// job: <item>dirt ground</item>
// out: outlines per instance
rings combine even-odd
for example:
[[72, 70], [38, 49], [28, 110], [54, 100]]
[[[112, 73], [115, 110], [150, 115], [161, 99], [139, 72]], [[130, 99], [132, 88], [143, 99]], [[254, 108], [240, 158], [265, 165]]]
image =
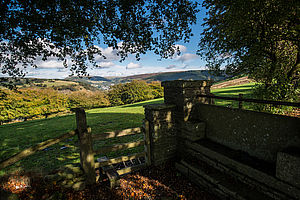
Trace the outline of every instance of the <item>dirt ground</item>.
[[177, 199], [188, 200], [216, 200], [217, 197], [200, 188], [188, 180], [176, 170], [173, 163], [168, 163], [162, 166], [147, 168], [137, 172], [122, 177], [120, 181], [120, 186], [114, 189], [110, 189], [109, 185], [109, 181], [105, 179], [95, 185], [89, 186], [85, 189], [81, 191], [77, 191], [70, 189], [63, 188], [54, 182], [47, 182], [43, 177], [29, 173], [16, 175], [11, 178], [13, 176], [1, 178], [0, 191], [2, 188], [1, 200], [6, 199], [10, 196], [10, 198], [21, 199], [32, 199], [45, 200], [64, 199], [68, 200], [83, 199], [90, 199], [94, 200], [111, 199], [115, 200], [128, 199], [141, 199], [154, 200], [158, 199], [165, 200]]

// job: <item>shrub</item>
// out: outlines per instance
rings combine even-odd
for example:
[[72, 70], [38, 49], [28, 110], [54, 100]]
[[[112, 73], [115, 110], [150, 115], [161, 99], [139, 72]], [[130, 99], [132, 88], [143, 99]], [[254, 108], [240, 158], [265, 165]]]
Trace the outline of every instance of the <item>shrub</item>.
[[154, 98], [160, 98], [164, 96], [164, 91], [163, 87], [162, 87], [160, 82], [158, 81], [154, 81], [149, 84], [149, 85], [152, 90], [152, 94], [154, 95]]
[[66, 111], [69, 105], [67, 97], [65, 95], [61, 94], [56, 91], [52, 89], [32, 89], [26, 88], [28, 89], [20, 89], [16, 91], [5, 89], [0, 90], [0, 121], [4, 121], [19, 118], [30, 118], [34, 116], [43, 115], [65, 111]]
[[144, 81], [139, 81], [135, 80], [131, 82], [123, 84], [119, 84], [112, 86], [108, 93], [109, 99], [112, 105], [119, 105], [128, 104], [136, 102], [143, 101], [156, 98], [155, 97], [152, 88]]
[[93, 91], [95, 92], [89, 91], [75, 91], [77, 92], [73, 92], [68, 95], [68, 99], [70, 104], [70, 107], [74, 108], [75, 107], [81, 107], [89, 109], [92, 108], [101, 107], [105, 107], [110, 105], [109, 99], [105, 93], [100, 91]]

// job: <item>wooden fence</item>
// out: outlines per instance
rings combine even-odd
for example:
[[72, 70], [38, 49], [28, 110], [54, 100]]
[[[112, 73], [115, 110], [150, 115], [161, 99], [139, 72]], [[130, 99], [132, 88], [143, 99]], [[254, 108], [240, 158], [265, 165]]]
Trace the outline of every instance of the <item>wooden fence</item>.
[[240, 102], [239, 103], [239, 108], [242, 108], [242, 102], [246, 102], [257, 103], [266, 104], [279, 105], [290, 106], [298, 108], [300, 108], [300, 103], [298, 102], [285, 102], [281, 101], [263, 100], [257, 99], [243, 98], [243, 94], [239, 94], [239, 96], [238, 98], [232, 97], [228, 97], [216, 96], [212, 94], [208, 95], [207, 95], [200, 94], [196, 96], [198, 97], [202, 97], [214, 99], [231, 100]]
[[[116, 170], [117, 174], [120, 176], [124, 174], [129, 173], [134, 170], [139, 169], [147, 165], [151, 164], [150, 153], [149, 126], [149, 122], [145, 121], [145, 128], [135, 128], [127, 129], [119, 131], [108, 132], [97, 134], [91, 134], [91, 128], [87, 126], [86, 115], [84, 109], [78, 108], [74, 109], [76, 116], [77, 130], [71, 131], [53, 139], [48, 140], [26, 149], [5, 160], [0, 163], [0, 170], [9, 166], [37, 152], [68, 138], [78, 135], [79, 141], [80, 157], [80, 161], [82, 169], [85, 175], [87, 185], [88, 184], [92, 184], [96, 182], [96, 176], [95, 169], [134, 159], [141, 157], [145, 157], [145, 163], [136, 166], [128, 167], [122, 169]], [[93, 142], [97, 140], [103, 140], [131, 135], [141, 134], [144, 133], [144, 139], [139, 141], [125, 143], [102, 147], [96, 150], [93, 149]], [[95, 155], [99, 154], [110, 153], [108, 152], [123, 150], [140, 146], [145, 145], [145, 151], [137, 153], [120, 157], [108, 159], [104, 161], [95, 163]]]

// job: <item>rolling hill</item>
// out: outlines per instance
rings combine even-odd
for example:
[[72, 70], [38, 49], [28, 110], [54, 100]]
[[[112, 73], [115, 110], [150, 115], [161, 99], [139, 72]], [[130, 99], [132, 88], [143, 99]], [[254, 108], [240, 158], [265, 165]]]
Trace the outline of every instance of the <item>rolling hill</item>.
[[[54, 87], [60, 89], [66, 89], [70, 87], [76, 87], [76, 85], [79, 89], [78, 84], [84, 87], [87, 89], [92, 90], [97, 88], [105, 90], [109, 89], [110, 86], [115, 84], [131, 82], [133, 80], [143, 80], [147, 82], [158, 81], [163, 82], [161, 81], [184, 80], [212, 80], [216, 82], [224, 80], [231, 77], [224, 73], [220, 75], [216, 75], [210, 74], [209, 70], [192, 70], [188, 71], [168, 72], [152, 73], [135, 75], [124, 77], [111, 77], [93, 76], [80, 78], [75, 76], [73, 77], [68, 77], [62, 80], [58, 79], [47, 79], [27, 78], [21, 79], [21, 81], [17, 83], [18, 87]], [[5, 78], [0, 79], [1, 84], [5, 84]]]
[[208, 70], [193, 70], [189, 71], [170, 72], [152, 73], [135, 75], [124, 77], [109, 77], [93, 76], [81, 78], [75, 77], [68, 77], [66, 80], [79, 82], [83, 82], [90, 83], [92, 86], [100, 88], [106, 88], [111, 85], [113, 84], [124, 83], [129, 82], [133, 80], [143, 80], [147, 82], [158, 81], [163, 82], [161, 81], [183, 80], [212, 80], [216, 82], [224, 80], [230, 77], [224, 73], [220, 75], [215, 75], [211, 74]]

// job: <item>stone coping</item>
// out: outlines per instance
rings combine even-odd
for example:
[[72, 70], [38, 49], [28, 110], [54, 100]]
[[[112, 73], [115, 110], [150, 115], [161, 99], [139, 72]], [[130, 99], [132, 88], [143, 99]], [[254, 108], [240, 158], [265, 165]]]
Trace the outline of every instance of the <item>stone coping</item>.
[[188, 88], [205, 87], [209, 87], [211, 86], [213, 82], [209, 80], [175, 80], [173, 81], [164, 81], [160, 84], [164, 87], [171, 88]]
[[151, 104], [143, 106], [145, 109], [158, 110], [163, 110], [172, 109], [176, 108], [176, 105], [168, 104]]

